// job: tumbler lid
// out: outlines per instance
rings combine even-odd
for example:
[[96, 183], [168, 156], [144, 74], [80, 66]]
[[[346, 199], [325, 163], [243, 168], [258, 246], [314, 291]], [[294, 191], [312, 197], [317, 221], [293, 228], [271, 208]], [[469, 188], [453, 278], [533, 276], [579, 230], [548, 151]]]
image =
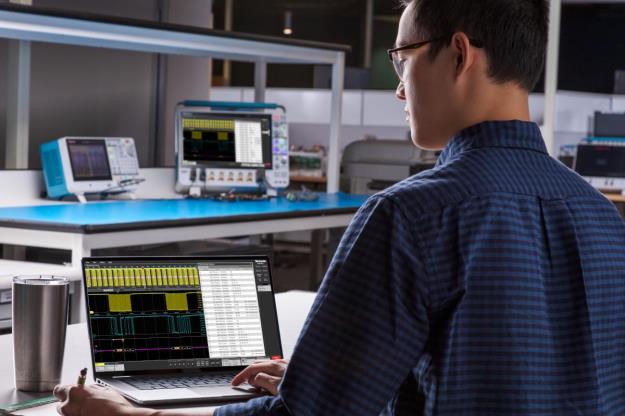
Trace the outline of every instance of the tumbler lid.
[[67, 277], [56, 276], [46, 275], [32, 275], [28, 276], [17, 276], [13, 277], [13, 284], [32, 285], [65, 285], [69, 284], [69, 278]]

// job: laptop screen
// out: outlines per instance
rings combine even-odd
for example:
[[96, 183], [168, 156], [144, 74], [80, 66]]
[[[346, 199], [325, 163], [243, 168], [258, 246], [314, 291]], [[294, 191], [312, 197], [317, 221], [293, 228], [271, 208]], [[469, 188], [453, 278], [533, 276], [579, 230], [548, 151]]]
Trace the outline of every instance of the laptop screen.
[[245, 366], [257, 360], [281, 358], [282, 354], [268, 258], [263, 256], [239, 257], [167, 258], [87, 258], [83, 260], [90, 337], [95, 370], [98, 375], [156, 370], [175, 370]]

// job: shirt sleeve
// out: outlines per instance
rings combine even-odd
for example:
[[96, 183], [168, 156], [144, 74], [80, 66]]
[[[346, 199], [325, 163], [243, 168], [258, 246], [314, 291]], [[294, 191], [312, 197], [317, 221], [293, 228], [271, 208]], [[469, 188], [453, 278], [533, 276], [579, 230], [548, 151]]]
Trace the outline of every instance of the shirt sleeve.
[[232, 404], [220, 407], [212, 414], [215, 416], [290, 416], [290, 414], [279, 396], [273, 397], [266, 396], [250, 400], [244, 403], [240, 403]]
[[422, 355], [429, 332], [424, 280], [425, 274], [412, 233], [414, 228], [393, 201], [381, 196], [376, 196], [369, 199], [355, 216], [343, 237], [303, 328], [281, 385], [279, 397], [261, 399], [244, 404], [222, 407], [216, 416], [243, 415], [378, 415], [393, 398]]

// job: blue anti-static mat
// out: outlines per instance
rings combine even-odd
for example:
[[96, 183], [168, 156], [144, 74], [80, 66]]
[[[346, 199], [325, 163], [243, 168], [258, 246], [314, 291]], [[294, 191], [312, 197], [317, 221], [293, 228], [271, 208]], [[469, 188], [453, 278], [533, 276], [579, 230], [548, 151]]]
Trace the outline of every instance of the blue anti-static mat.
[[291, 217], [304, 217], [308, 215], [333, 214], [355, 212], [368, 197], [363, 195], [333, 194], [320, 193], [318, 201], [289, 201], [282, 197], [259, 201], [243, 201], [229, 202], [206, 199], [113, 201], [91, 202], [84, 204], [73, 203], [52, 205], [0, 208], [0, 226], [19, 226], [20, 228], [81, 229], [85, 232], [110, 231], [109, 227], [119, 228], [121, 224], [131, 228], [140, 228], [150, 224], [155, 227], [166, 225], [171, 221], [171, 226], [195, 223], [280, 218]]

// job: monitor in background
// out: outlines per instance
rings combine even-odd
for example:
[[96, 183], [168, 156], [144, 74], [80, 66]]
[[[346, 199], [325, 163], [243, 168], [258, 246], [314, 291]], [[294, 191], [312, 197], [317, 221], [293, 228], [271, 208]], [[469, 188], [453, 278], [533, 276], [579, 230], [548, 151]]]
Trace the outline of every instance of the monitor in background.
[[617, 191], [623, 193], [625, 189], [625, 113], [607, 113], [596, 111], [594, 115], [594, 136], [582, 140], [577, 146], [574, 162], [574, 170], [586, 179], [592, 186], [603, 191]]
[[611, 113], [595, 112], [594, 117], [594, 137], [600, 137], [625, 138], [625, 113]]
[[574, 170], [588, 181], [588, 183], [598, 189], [606, 191], [616, 191], [623, 192], [625, 189], [625, 141], [619, 140], [605, 140], [594, 138], [578, 144], [574, 164]]
[[617, 146], [598, 143], [600, 144], [580, 144], [578, 146], [575, 164], [575, 169], [581, 176], [588, 177], [621, 178], [625, 178], [625, 145]]
[[[266, 180], [267, 187], [280, 188], [288, 187], [288, 130], [282, 108], [274, 104], [199, 102], [198, 106], [184, 106], [190, 102], [185, 102], [176, 109], [176, 154], [177, 170], [176, 191], [198, 198], [205, 193], [227, 192], [233, 190], [241, 192], [256, 192], [260, 187], [260, 182]], [[282, 114], [268, 112], [268, 110], [281, 110]]]

